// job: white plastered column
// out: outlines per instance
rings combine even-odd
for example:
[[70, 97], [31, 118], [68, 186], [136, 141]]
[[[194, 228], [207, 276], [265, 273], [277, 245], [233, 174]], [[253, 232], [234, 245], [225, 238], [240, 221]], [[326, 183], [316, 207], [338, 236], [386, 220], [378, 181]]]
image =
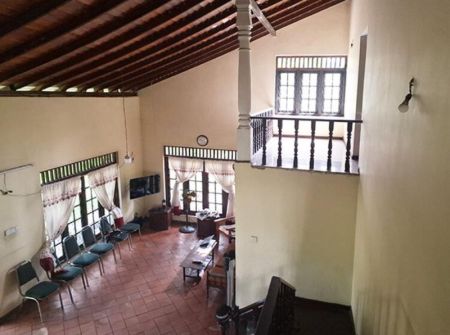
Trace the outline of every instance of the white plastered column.
[[237, 20], [239, 47], [238, 83], [238, 109], [239, 113], [237, 135], [237, 142], [238, 160], [249, 162], [251, 157], [251, 151], [250, 153], [251, 143], [250, 118], [251, 106], [251, 71], [250, 48], [251, 28], [252, 30], [251, 11], [250, 0], [236, 0], [237, 12]]

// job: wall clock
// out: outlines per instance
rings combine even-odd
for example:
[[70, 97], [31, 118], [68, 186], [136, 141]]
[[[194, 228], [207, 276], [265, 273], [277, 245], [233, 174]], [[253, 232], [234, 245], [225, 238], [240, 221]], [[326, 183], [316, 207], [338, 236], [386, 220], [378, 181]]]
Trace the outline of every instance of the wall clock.
[[197, 138], [197, 144], [201, 146], [205, 146], [207, 145], [209, 141], [207, 136], [205, 135], [199, 135]]

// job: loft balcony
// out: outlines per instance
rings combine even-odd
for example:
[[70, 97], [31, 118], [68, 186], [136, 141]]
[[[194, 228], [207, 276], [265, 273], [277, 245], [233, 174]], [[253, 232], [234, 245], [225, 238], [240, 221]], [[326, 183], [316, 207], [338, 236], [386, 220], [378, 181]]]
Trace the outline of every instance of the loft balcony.
[[359, 146], [359, 136], [362, 120], [347, 119], [339, 117], [308, 117], [293, 115], [283, 115], [275, 114], [272, 109], [251, 115], [252, 139], [252, 153], [251, 162], [253, 166], [282, 168], [359, 175], [358, 161], [353, 146]]

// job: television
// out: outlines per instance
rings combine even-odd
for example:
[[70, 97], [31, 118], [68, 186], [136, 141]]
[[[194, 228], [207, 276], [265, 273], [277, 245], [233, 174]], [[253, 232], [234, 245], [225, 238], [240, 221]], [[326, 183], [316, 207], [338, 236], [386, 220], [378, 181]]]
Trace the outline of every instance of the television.
[[148, 195], [155, 194], [160, 192], [160, 175], [151, 175], [149, 176], [142, 177], [130, 179], [130, 199], [140, 198]]

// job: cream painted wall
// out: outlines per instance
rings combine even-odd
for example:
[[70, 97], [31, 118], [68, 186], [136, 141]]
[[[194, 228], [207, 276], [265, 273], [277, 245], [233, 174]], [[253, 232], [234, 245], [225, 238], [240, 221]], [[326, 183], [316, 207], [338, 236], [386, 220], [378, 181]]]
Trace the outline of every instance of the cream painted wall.
[[[359, 178], [354, 176], [304, 172], [281, 169], [260, 169], [252, 168], [247, 164], [241, 163], [235, 165], [236, 175], [237, 222], [236, 235], [237, 266], [236, 275], [237, 304], [242, 307], [266, 297], [271, 276], [280, 276], [295, 287], [297, 296], [324, 301], [350, 305], [351, 296], [356, 201]], [[257, 236], [257, 241], [252, 236]]]
[[[358, 200], [352, 303], [358, 335], [380, 334], [387, 335], [444, 335], [450, 332], [450, 223], [450, 151], [450, 105], [449, 94], [450, 72], [450, 2], [446, 0], [424, 2], [419, 0], [353, 1], [352, 26], [357, 27], [350, 39], [357, 39], [366, 25], [369, 31], [368, 54], [363, 127], [360, 160], [361, 176]], [[408, 112], [403, 115], [396, 108], [406, 94], [409, 80], [413, 75], [418, 83]]]
[[[200, 134], [205, 134], [210, 138], [209, 148], [236, 149], [237, 105], [237, 81], [238, 55], [236, 51], [147, 88], [139, 92], [142, 114], [145, 161], [144, 165], [146, 172], [156, 172], [163, 175], [163, 145], [196, 146], [196, 137]], [[345, 2], [277, 31], [277, 38], [267, 36], [252, 43], [252, 111], [257, 112], [274, 106], [275, 84], [275, 60], [277, 55], [325, 55], [348, 54], [349, 3]], [[148, 207], [160, 206], [163, 194], [148, 197]], [[328, 136], [328, 126], [325, 124], [323, 134]], [[343, 132], [336, 129], [336, 136]]]
[[[7, 174], [6, 178], [7, 188], [13, 190], [12, 196], [0, 196], [0, 272], [0, 316], [17, 306], [20, 302], [14, 273], [8, 271], [22, 260], [35, 258], [43, 242], [43, 218], [40, 194], [32, 194], [40, 191], [39, 172], [54, 167], [119, 150], [119, 156], [123, 157], [125, 150], [124, 123], [121, 98], [0, 98], [0, 170], [6, 169], [31, 162], [33, 167], [26, 170]], [[127, 217], [132, 217], [135, 211], [140, 212], [143, 207], [143, 201], [128, 201], [128, 178], [142, 175], [142, 150], [139, 103], [137, 97], [126, 98], [126, 108], [130, 151], [135, 152], [136, 160], [132, 165], [125, 165], [120, 167], [122, 202]], [[3, 236], [3, 230], [16, 225], [18, 234], [6, 240]], [[4, 188], [2, 174], [0, 188]], [[40, 270], [39, 264], [35, 269]]]

